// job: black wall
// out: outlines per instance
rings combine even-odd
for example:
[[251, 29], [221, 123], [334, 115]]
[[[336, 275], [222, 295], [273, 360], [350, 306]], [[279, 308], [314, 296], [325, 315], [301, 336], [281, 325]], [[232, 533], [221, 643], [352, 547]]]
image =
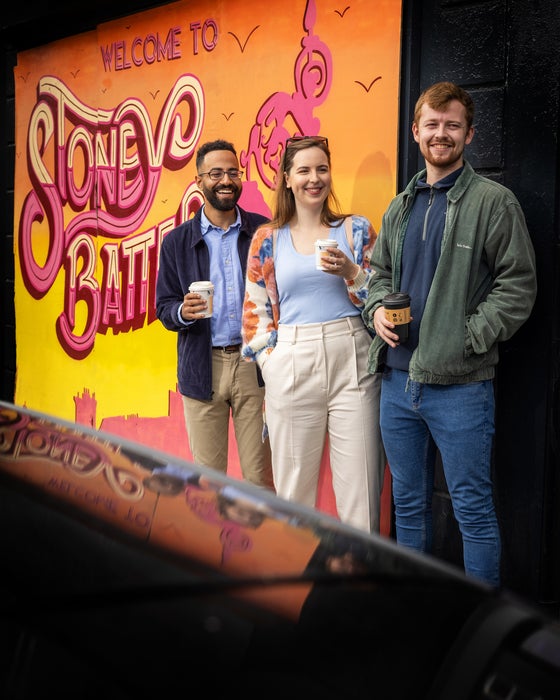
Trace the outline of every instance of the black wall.
[[[554, 38], [560, 30], [560, 4], [555, 0], [532, 2], [525, 0], [480, 0], [476, 2], [426, 0], [405, 3], [401, 110], [399, 190], [422, 164], [409, 130], [415, 100], [421, 90], [437, 80], [451, 80], [465, 87], [473, 96], [477, 108], [475, 137], [466, 155], [475, 169], [512, 189], [522, 204], [536, 252], [539, 292], [533, 316], [502, 349], [496, 384], [497, 418], [494, 461], [497, 504], [503, 533], [503, 572], [505, 585], [547, 606], [557, 606], [559, 595], [560, 532], [558, 514], [560, 508], [558, 436], [559, 426], [558, 397], [558, 282], [559, 260], [558, 231], [558, 187], [559, 47]], [[435, 505], [439, 530], [436, 545], [440, 556], [459, 563], [461, 559], [460, 541], [441, 471]]]
[[[560, 464], [558, 444], [559, 422], [559, 349], [558, 276], [560, 256], [558, 241], [558, 146], [560, 51], [556, 37], [560, 35], [560, 4], [555, 0], [403, 0], [403, 25], [398, 186], [400, 190], [422, 164], [409, 131], [414, 103], [423, 88], [443, 78], [455, 81], [471, 91], [477, 105], [476, 134], [467, 156], [477, 170], [513, 189], [524, 209], [537, 256], [539, 292], [533, 317], [511, 341], [503, 345], [496, 384], [497, 424], [494, 458], [498, 508], [504, 535], [504, 584], [512, 590], [547, 607], [556, 608], [560, 595]], [[17, 52], [94, 28], [98, 23], [165, 3], [138, 1], [114, 3], [103, 0], [88, 6], [85, 18], [74, 3], [53, 0], [50, 4], [35, 2], [4, 8], [0, 32], [0, 162], [0, 400], [13, 401], [15, 382], [15, 334], [13, 240], [14, 100], [13, 73]], [[444, 481], [440, 473], [435, 501], [437, 529], [436, 550], [441, 557], [457, 563], [461, 561], [461, 546]]]

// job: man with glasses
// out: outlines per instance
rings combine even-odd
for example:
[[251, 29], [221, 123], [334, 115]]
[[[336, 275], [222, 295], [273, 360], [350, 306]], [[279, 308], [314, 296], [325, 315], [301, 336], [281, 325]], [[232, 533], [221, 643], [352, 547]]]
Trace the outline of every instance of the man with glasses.
[[[228, 440], [230, 416], [233, 423], [243, 478], [259, 486], [273, 488], [268, 437], [263, 441], [263, 410], [264, 390], [260, 370], [252, 363], [245, 362], [241, 356], [241, 324], [247, 256], [251, 239], [256, 228], [268, 220], [260, 214], [245, 211], [236, 205], [243, 190], [236, 149], [229, 141], [217, 140], [201, 145], [196, 156], [196, 182], [206, 202], [193, 217], [168, 233], [162, 241], [156, 290], [156, 312], [164, 327], [178, 334], [178, 385], [183, 401], [186, 426], [191, 452], [196, 463], [227, 472], [229, 447]], [[189, 292], [189, 286], [195, 281], [211, 281], [214, 286], [212, 318], [205, 318], [207, 303], [198, 293]]]

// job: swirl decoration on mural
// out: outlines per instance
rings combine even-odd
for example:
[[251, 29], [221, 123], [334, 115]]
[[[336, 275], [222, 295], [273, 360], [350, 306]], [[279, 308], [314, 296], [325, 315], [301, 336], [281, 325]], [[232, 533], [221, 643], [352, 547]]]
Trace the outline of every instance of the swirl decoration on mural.
[[265, 101], [259, 110], [249, 136], [248, 149], [240, 153], [240, 161], [247, 173], [247, 179], [251, 181], [251, 168], [253, 159], [260, 178], [267, 187], [273, 189], [287, 138], [297, 134], [317, 135], [320, 130], [320, 120], [313, 116], [313, 110], [326, 100], [332, 83], [332, 56], [330, 50], [313, 31], [316, 20], [316, 7], [315, 0], [308, 0], [303, 21], [303, 27], [306, 33], [301, 42], [302, 49], [298, 55], [294, 67], [295, 91], [290, 94], [286, 92], [276, 92]]

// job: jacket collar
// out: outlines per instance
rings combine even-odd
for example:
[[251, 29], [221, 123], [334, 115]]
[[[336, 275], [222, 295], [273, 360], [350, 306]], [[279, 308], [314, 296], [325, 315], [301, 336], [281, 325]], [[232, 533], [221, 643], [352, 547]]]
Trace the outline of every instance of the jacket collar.
[[[475, 172], [471, 165], [465, 159], [464, 163], [463, 172], [460, 174], [452, 188], [448, 192], [448, 199], [451, 201], [457, 201], [463, 195], [475, 176]], [[427, 170], [423, 169], [416, 174], [411, 180], [407, 186], [404, 192], [405, 199], [408, 201], [410, 197], [413, 197], [419, 180], [426, 180]]]
[[[203, 241], [202, 230], [202, 207], [197, 210], [197, 211], [192, 219], [190, 220], [192, 224], [192, 229], [191, 246], [193, 247], [199, 244]], [[241, 207], [237, 206], [238, 214], [240, 221], [240, 234], [248, 238], [251, 238], [251, 228], [247, 213]]]

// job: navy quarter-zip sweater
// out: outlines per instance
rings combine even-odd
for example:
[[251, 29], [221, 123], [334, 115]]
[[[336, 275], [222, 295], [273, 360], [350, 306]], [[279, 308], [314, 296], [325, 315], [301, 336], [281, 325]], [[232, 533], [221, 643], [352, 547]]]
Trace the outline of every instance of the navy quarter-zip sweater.
[[463, 168], [459, 169], [430, 186], [425, 179], [419, 179], [416, 184], [414, 200], [408, 222], [404, 243], [401, 270], [401, 290], [408, 293], [411, 298], [411, 317], [408, 342], [399, 344], [395, 349], [388, 347], [386, 361], [388, 367], [407, 371], [412, 353], [418, 344], [420, 323], [435, 272], [439, 261], [447, 208], [447, 192], [455, 183]]

